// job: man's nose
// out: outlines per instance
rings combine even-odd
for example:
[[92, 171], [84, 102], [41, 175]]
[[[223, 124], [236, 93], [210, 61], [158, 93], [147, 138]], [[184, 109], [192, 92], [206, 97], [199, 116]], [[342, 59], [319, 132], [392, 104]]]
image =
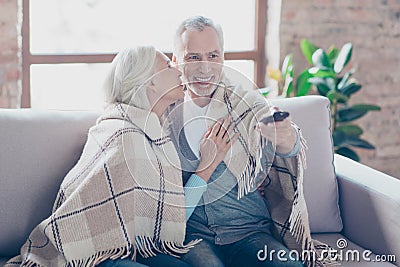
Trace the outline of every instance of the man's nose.
[[200, 64], [199, 68], [200, 72], [204, 73], [208, 73], [210, 70], [211, 65], [210, 67], [210, 65], [211, 63], [207, 61], [202, 61], [198, 64]]

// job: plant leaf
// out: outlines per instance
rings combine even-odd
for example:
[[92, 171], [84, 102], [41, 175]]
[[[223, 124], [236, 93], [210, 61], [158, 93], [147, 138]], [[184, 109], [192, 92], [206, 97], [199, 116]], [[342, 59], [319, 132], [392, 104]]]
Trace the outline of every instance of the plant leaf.
[[349, 144], [349, 145], [361, 148], [368, 149], [375, 149], [375, 147], [367, 141], [356, 136], [348, 135], [346, 138], [345, 143]]
[[333, 139], [334, 146], [339, 147], [340, 147], [345, 143], [346, 139], [346, 134], [344, 132], [340, 131], [334, 131], [332, 135], [332, 139]]
[[351, 107], [344, 107], [346, 108], [339, 109], [337, 115], [338, 113], [338, 122], [345, 122], [352, 121], [361, 117], [365, 115], [368, 111], [366, 110], [361, 110], [355, 109]]
[[290, 81], [287, 86], [286, 95], [285, 97], [290, 97], [290, 95], [293, 91], [293, 81]]
[[271, 89], [269, 87], [265, 87], [263, 88], [259, 88], [258, 90], [261, 95], [265, 97], [271, 92]]
[[313, 76], [307, 71], [309, 70], [304, 70], [298, 77], [295, 85], [296, 87], [296, 96], [302, 96], [307, 95], [312, 85], [309, 81], [307, 80]]
[[329, 91], [329, 89], [327, 90], [328, 89], [322, 86], [316, 86], [317, 88], [318, 93], [322, 96], [326, 96], [326, 95]]
[[330, 90], [326, 95], [326, 97], [332, 102], [330, 103], [337, 102], [346, 102], [348, 101], [348, 97], [342, 94], [336, 90], [332, 89], [334, 90]]
[[360, 160], [360, 159], [356, 152], [351, 149], [347, 147], [341, 147], [335, 150], [336, 153], [344, 156], [351, 159], [356, 161], [359, 162]]
[[321, 48], [319, 48], [313, 53], [312, 57], [312, 61], [315, 66], [322, 70], [331, 70], [332, 68], [332, 66], [325, 51]]
[[351, 107], [352, 108], [357, 110], [368, 111], [379, 111], [381, 110], [380, 106], [369, 104], [356, 104]]
[[282, 67], [281, 72], [283, 77], [284, 77], [289, 73], [291, 68], [293, 68], [293, 62], [292, 64], [293, 59], [293, 55], [292, 54], [288, 54], [284, 59], [283, 64], [282, 62]]
[[331, 90], [329, 82], [325, 79], [320, 77], [312, 77], [308, 79], [308, 82], [312, 83], [315, 87], [316, 86], [318, 91], [320, 95], [326, 96], [327, 93]]
[[378, 106], [376, 105], [366, 104], [357, 104], [350, 107], [346, 107], [339, 110], [338, 109], [338, 113], [339, 119], [338, 117], [338, 122], [345, 122], [354, 120], [359, 118], [363, 116], [369, 111], [378, 111], [382, 109]]
[[308, 79], [309, 82], [315, 85], [323, 85], [329, 89], [329, 90], [333, 90], [334, 89], [334, 85], [333, 87], [330, 79], [329, 81], [330, 78], [324, 79], [326, 78], [318, 77], [312, 77]]
[[337, 75], [331, 70], [324, 70], [317, 67], [313, 67], [309, 69], [308, 68], [308, 72], [313, 75], [311, 76], [326, 78], [333, 78]]
[[347, 96], [351, 96], [350, 95], [355, 93], [361, 89], [362, 85], [358, 83], [353, 82], [351, 83], [346, 85], [346, 86], [339, 90], [341, 93]]
[[308, 40], [306, 39], [302, 39], [300, 43], [301, 49], [302, 52], [306, 59], [309, 63], [309, 64], [313, 64], [312, 57], [313, 53], [319, 48], [317, 47]]
[[345, 43], [347, 44], [343, 45], [342, 49], [341, 49], [337, 58], [334, 65], [334, 70], [336, 73], [340, 73], [350, 60], [350, 59], [352, 55], [352, 44], [350, 43]]
[[346, 84], [347, 86], [347, 83], [349, 79], [355, 71], [355, 70], [353, 67], [349, 72], [345, 73], [345, 75], [343, 77], [340, 81], [337, 87], [338, 90], [342, 89]]
[[329, 60], [332, 65], [334, 64], [338, 56], [339, 52], [340, 52], [338, 48], [334, 46], [331, 46], [327, 55]]
[[345, 133], [347, 135], [360, 136], [363, 132], [363, 130], [357, 125], [351, 124], [347, 124], [345, 125], [341, 125], [336, 127], [336, 131], [340, 131]]

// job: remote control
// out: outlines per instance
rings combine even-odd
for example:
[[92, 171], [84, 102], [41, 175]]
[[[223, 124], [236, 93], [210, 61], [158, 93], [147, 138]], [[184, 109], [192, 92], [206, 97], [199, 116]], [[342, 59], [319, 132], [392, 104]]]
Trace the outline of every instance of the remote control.
[[269, 124], [267, 123], [273, 122], [282, 121], [289, 116], [289, 112], [283, 111], [278, 111], [274, 113], [274, 114], [264, 118], [259, 121], [265, 124]]

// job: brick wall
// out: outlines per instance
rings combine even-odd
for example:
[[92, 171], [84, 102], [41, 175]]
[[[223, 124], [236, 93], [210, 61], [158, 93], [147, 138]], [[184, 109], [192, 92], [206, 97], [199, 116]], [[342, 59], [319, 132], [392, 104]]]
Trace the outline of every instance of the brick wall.
[[353, 56], [350, 65], [356, 68], [355, 76], [363, 86], [362, 90], [352, 96], [351, 103], [373, 103], [381, 106], [383, 111], [370, 113], [356, 122], [365, 130], [362, 137], [374, 144], [378, 148], [374, 150], [357, 150], [363, 163], [389, 174], [400, 178], [400, 35], [400, 0], [282, 0], [282, 11], [280, 32], [281, 44], [280, 54], [282, 59], [287, 53], [294, 53], [294, 63], [298, 72], [308, 66], [300, 52], [299, 43], [302, 38], [307, 38], [318, 46], [328, 49], [332, 43], [340, 48], [344, 43], [349, 42], [353, 43]]
[[15, 108], [20, 106], [21, 78], [21, 65], [19, 59], [20, 52], [18, 42], [19, 29], [18, 16], [19, 13], [18, 8], [18, 0], [0, 0], [0, 108]]

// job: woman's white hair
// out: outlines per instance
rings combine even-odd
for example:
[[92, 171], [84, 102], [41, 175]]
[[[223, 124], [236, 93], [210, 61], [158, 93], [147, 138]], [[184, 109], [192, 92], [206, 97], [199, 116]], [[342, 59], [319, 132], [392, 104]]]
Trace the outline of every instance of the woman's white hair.
[[150, 109], [150, 104], [147, 95], [147, 83], [149, 82], [149, 78], [154, 74], [154, 67], [156, 59], [156, 49], [152, 46], [141, 46], [134, 48], [126, 49], [118, 53], [112, 62], [111, 67], [105, 81], [104, 86], [105, 100], [106, 104], [118, 103], [123, 103], [135, 106], [144, 109]]

